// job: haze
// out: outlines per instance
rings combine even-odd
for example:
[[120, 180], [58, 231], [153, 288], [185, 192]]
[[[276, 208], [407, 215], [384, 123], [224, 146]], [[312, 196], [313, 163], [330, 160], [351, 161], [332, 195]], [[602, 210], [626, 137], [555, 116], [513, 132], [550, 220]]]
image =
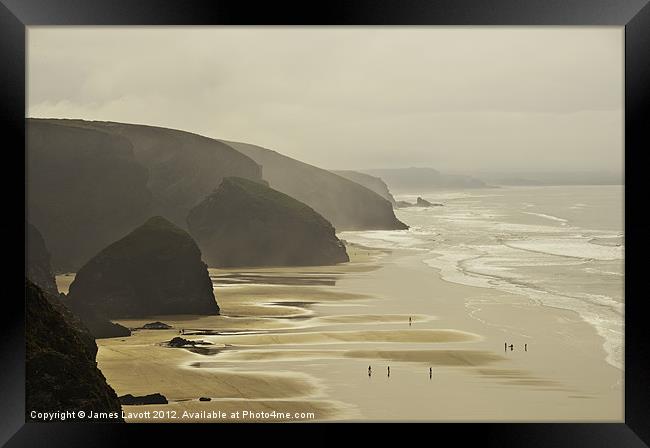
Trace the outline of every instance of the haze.
[[623, 171], [623, 28], [549, 28], [329, 27], [230, 27], [172, 28], [80, 27], [73, 28], [29, 27], [28, 32], [28, 116], [118, 121], [176, 128], [216, 138], [254, 143], [321, 167], [353, 169], [422, 166], [455, 172], [496, 171]]

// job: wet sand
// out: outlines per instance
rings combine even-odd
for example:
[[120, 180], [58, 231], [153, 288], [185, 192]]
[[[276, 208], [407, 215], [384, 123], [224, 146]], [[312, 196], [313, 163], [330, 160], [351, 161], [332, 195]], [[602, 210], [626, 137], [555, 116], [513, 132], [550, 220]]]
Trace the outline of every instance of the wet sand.
[[[136, 330], [131, 337], [99, 340], [98, 365], [118, 395], [161, 393], [171, 402], [167, 405], [123, 406], [125, 412], [164, 411], [163, 420], [129, 414], [126, 421], [312, 421], [316, 420], [463, 421], [623, 421], [622, 372], [606, 363], [602, 342], [596, 331], [571, 312], [543, 307], [521, 296], [445, 282], [423, 262], [421, 253], [407, 251], [382, 251], [350, 246], [351, 263], [330, 267], [210, 270], [223, 316], [152, 316], [146, 319], [118, 321], [131, 328], [157, 320], [173, 325], [171, 330]], [[211, 343], [197, 348], [170, 348], [163, 344], [178, 334], [184, 328], [184, 338]], [[236, 416], [236, 411], [267, 412], [253, 417]], [[504, 349], [504, 343], [513, 344], [514, 351]], [[198, 401], [198, 397], [209, 397], [212, 401]], [[202, 418], [201, 411], [214, 413]]]

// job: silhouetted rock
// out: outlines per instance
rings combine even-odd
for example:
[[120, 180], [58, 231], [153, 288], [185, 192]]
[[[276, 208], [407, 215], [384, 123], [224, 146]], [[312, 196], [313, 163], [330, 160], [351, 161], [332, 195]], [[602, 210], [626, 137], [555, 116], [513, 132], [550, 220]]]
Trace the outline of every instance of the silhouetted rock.
[[42, 236], [38, 230], [31, 223], [26, 223], [26, 243], [27, 247], [26, 262], [26, 269], [27, 277], [34, 283], [46, 292], [54, 296], [58, 296], [58, 290], [56, 284], [55, 278], [52, 272], [50, 262], [50, 255]]
[[84, 324], [95, 338], [98, 339], [131, 336], [131, 330], [119, 324], [111, 322], [108, 318], [102, 316], [90, 308], [81, 306], [74, 309], [75, 314], [78, 315]]
[[344, 246], [335, 234], [335, 230], [329, 222], [310, 207], [282, 193], [257, 182], [235, 177], [225, 179], [216, 191], [191, 210], [188, 216], [188, 227], [199, 245], [209, 266], [218, 267], [237, 266], [327, 265], [350, 261]]
[[30, 411], [44, 412], [67, 411], [89, 411], [111, 413], [116, 418], [87, 418], [83, 421], [122, 421], [120, 403], [114, 391], [107, 383], [101, 372], [96, 365], [97, 346], [92, 336], [80, 321], [61, 304], [56, 297], [50, 296], [27, 278], [26, 281], [26, 419], [31, 420]]
[[127, 394], [119, 397], [119, 400], [122, 405], [139, 405], [162, 404], [168, 404], [166, 397], [159, 393], [156, 393], [143, 396], [134, 396], [131, 394]]
[[[53, 297], [54, 303], [58, 305], [64, 294], [59, 295], [49, 262], [49, 255], [44, 241], [38, 230], [33, 226], [27, 223], [27, 241], [28, 251], [26, 261], [27, 264], [26, 269], [28, 278]], [[108, 319], [97, 314], [95, 310], [88, 308], [78, 308], [75, 314], [95, 338], [104, 338], [130, 336], [130, 330], [118, 324], [112, 323]], [[61, 312], [71, 312], [64, 306]]]
[[443, 204], [439, 203], [432, 203], [420, 197], [418, 197], [416, 201], [416, 203], [410, 203], [406, 201], [397, 201], [395, 207], [396, 205], [396, 208], [419, 207], [430, 207], [443, 206]]
[[405, 229], [409, 227], [395, 217], [391, 203], [370, 189], [328, 171], [290, 158], [271, 150], [250, 144], [226, 141], [224, 142], [253, 159], [262, 166], [264, 179], [268, 181], [271, 187], [296, 199], [311, 207], [329, 221], [338, 231], [347, 230], [382, 230]]
[[174, 337], [166, 344], [170, 347], [178, 348], [187, 347], [193, 347], [196, 345], [212, 345], [212, 343], [204, 341], [194, 341], [182, 338], [183, 337]]
[[102, 250], [80, 269], [70, 287], [68, 298], [69, 305], [74, 311], [91, 309], [100, 315], [112, 318], [175, 314], [194, 314], [211, 315], [219, 313], [206, 265], [201, 260], [201, 252], [188, 233], [161, 217], [153, 217], [124, 237]]
[[211, 398], [209, 397], [201, 397], [200, 396], [199, 401], [208, 402], [206, 401], [211, 401]]
[[173, 328], [172, 326], [159, 321], [155, 321], [157, 322], [147, 323], [142, 326], [142, 329], [169, 329]]

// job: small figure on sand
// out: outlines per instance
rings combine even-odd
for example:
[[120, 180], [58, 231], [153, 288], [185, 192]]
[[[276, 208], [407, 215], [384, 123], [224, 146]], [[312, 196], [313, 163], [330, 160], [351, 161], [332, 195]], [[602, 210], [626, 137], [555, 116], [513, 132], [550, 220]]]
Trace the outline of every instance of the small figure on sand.
[[527, 344], [525, 344], [525, 350], [527, 353]]
[[370, 378], [371, 374], [371, 366], [369, 366], [368, 369], [368, 375]]
[[390, 377], [390, 366], [388, 366], [387, 369], [387, 376]]
[[184, 334], [184, 329], [181, 329], [181, 334]]
[[504, 351], [508, 352], [507, 351], [507, 348], [508, 346], [506, 341], [504, 344]]
[[514, 349], [514, 348], [513, 344], [510, 344], [510, 350], [513, 351]]
[[409, 325], [410, 327], [412, 323], [412, 319], [410, 316], [409, 318]]
[[432, 367], [430, 367], [429, 372], [429, 376], [431, 380], [432, 377]]

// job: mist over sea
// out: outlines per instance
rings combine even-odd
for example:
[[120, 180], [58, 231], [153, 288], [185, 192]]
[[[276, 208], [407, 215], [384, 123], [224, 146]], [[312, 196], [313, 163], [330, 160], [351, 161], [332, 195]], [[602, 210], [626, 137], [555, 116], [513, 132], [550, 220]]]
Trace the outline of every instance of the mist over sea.
[[[396, 200], [414, 202], [417, 196], [445, 205], [431, 208], [410, 207], [396, 210], [397, 217], [412, 228], [404, 231], [369, 231], [340, 233], [343, 239], [373, 247], [406, 248], [426, 252], [425, 264], [439, 271], [445, 281], [495, 289], [522, 295], [541, 305], [575, 311], [582, 319], [594, 327], [602, 338], [607, 362], [623, 370], [624, 308], [624, 186], [546, 186], [541, 187], [510, 187], [457, 191], [421, 192], [395, 195]], [[469, 309], [480, 304], [467, 303]]]

